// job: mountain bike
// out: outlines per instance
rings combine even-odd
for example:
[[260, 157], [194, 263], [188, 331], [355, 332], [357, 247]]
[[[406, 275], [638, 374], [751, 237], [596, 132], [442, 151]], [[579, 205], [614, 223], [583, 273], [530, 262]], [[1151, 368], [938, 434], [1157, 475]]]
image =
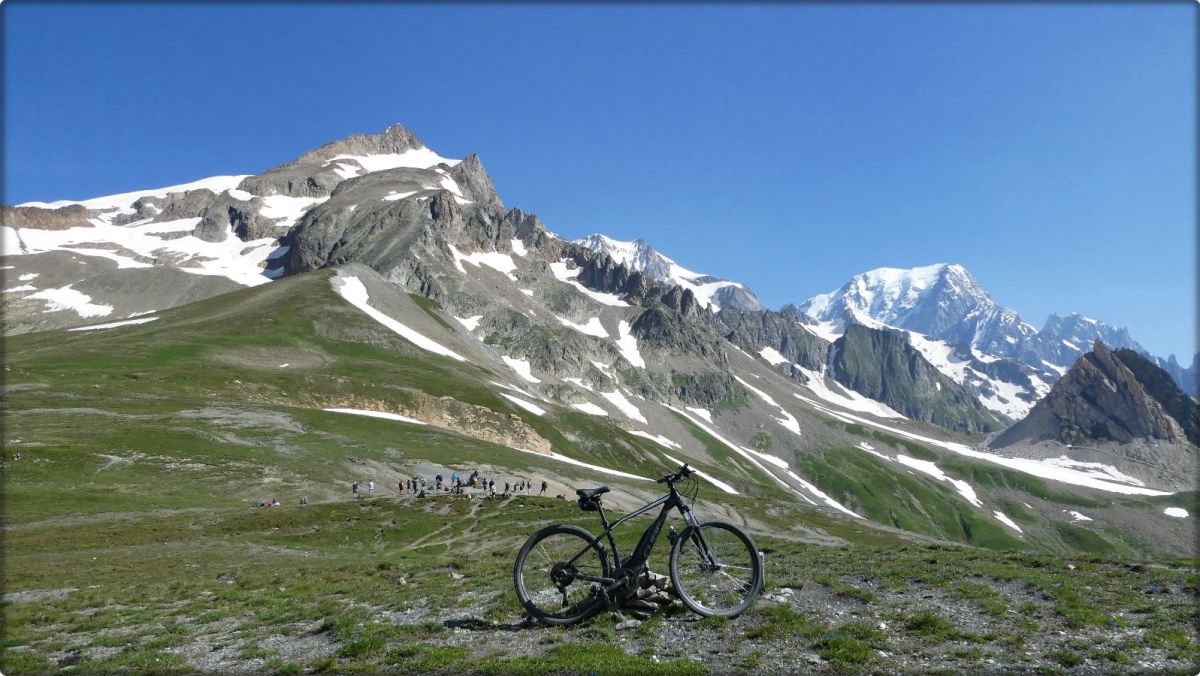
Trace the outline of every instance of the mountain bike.
[[[546, 527], [533, 534], [522, 547], [514, 565], [514, 581], [519, 600], [532, 617], [546, 624], [565, 625], [580, 622], [603, 609], [616, 610], [621, 593], [636, 589], [647, 569], [652, 549], [672, 510], [678, 510], [687, 524], [682, 533], [668, 532], [672, 547], [669, 562], [669, 576], [676, 595], [688, 609], [703, 616], [734, 617], [749, 608], [763, 587], [763, 566], [759, 552], [748, 535], [732, 524], [718, 521], [698, 521], [692, 509], [699, 487], [686, 463], [677, 472], [656, 480], [667, 485], [669, 493], [610, 523], [603, 510], [600, 496], [610, 491], [607, 486], [576, 490], [580, 509], [598, 512], [604, 531], [597, 537], [579, 526], [561, 524]], [[612, 532], [616, 527], [661, 505], [661, 511], [628, 557], [622, 557]], [[601, 539], [607, 538], [608, 549]]]

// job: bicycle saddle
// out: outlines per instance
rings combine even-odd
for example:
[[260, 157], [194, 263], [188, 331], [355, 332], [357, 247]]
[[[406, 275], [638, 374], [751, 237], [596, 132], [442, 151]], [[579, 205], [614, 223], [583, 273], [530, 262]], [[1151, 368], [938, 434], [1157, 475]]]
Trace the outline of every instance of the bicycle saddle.
[[610, 488], [606, 486], [602, 486], [602, 487], [590, 489], [577, 489], [576, 492], [581, 498], [588, 499], [601, 495], [610, 491]]

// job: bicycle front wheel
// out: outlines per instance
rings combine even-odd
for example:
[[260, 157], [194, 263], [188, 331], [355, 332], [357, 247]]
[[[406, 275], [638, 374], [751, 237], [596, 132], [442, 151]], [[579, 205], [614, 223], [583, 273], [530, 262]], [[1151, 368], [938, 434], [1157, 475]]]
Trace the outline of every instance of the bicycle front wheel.
[[749, 607], [763, 587], [763, 572], [757, 549], [746, 533], [729, 523], [710, 521], [687, 527], [673, 545], [670, 560], [670, 576], [676, 592], [684, 605], [697, 614], [708, 617], [735, 617]]
[[514, 570], [514, 580], [518, 598], [528, 613], [536, 619], [548, 624], [563, 625], [578, 622], [597, 612], [602, 605], [596, 592], [601, 585], [596, 579], [609, 577], [609, 567], [607, 558], [596, 539], [582, 528], [568, 525], [557, 525], [544, 528], [530, 537], [518, 554]]

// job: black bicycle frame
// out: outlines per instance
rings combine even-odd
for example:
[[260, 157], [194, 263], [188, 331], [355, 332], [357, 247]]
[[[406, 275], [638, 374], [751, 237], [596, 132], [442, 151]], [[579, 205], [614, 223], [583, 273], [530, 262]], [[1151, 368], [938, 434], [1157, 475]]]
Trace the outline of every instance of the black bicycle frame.
[[[612, 550], [614, 578], [608, 578], [578, 575], [577, 579], [605, 584], [605, 591], [612, 591], [623, 584], [631, 578], [630, 573], [638, 573], [648, 561], [654, 545], [672, 509], [678, 509], [690, 526], [697, 526], [697, 520], [676, 490], [673, 483], [668, 483], [670, 489], [668, 494], [645, 505], [610, 524], [605, 515], [602, 506], [598, 510], [605, 530], [600, 537], [606, 537]], [[651, 525], [644, 531], [638, 544], [629, 558], [623, 564], [612, 530], [626, 521], [648, 512], [661, 505], [662, 509]], [[590, 546], [585, 548], [567, 563], [572, 564], [587, 553]], [[702, 536], [695, 529], [693, 532], [702, 540]], [[707, 553], [706, 542], [703, 547]]]

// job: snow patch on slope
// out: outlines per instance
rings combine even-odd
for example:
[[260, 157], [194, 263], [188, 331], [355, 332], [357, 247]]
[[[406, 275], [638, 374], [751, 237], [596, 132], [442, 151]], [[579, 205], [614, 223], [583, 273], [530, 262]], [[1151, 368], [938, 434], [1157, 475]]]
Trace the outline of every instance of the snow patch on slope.
[[506, 393], [500, 393], [502, 397], [504, 397], [525, 410], [538, 416], [544, 415], [546, 410], [532, 403]]
[[583, 334], [603, 338], [608, 338], [609, 334], [603, 327], [599, 318], [595, 317], [590, 318], [586, 324], [579, 324], [555, 315], [555, 319], [563, 325], [573, 329]]
[[358, 308], [378, 322], [420, 348], [433, 353], [463, 362], [467, 361], [464, 357], [386, 315], [369, 304], [369, 294], [362, 282], [356, 276], [339, 274], [330, 280], [334, 291], [352, 305]]
[[620, 391], [615, 390], [611, 392], [601, 392], [598, 394], [618, 409], [627, 417], [643, 424], [648, 424], [647, 420], [637, 407], [624, 396]]
[[507, 356], [500, 357], [504, 363], [524, 380], [531, 383], [540, 383], [541, 380], [532, 375], [531, 366], [529, 361], [521, 359], [517, 359]]
[[24, 298], [46, 301], [46, 308], [43, 313], [62, 311], [73, 311], [81, 318], [106, 316], [112, 313], [113, 307], [109, 305], [92, 303], [90, 296], [72, 288], [72, 284], [60, 288], [48, 289], [31, 294]]
[[510, 255], [497, 252], [478, 252], [467, 255], [461, 253], [452, 243], [448, 248], [454, 260], [454, 266], [465, 275], [466, 271], [461, 262], [466, 262], [476, 266], [487, 266], [502, 273], [515, 283], [517, 279], [513, 272], [518, 268]]
[[418, 425], [427, 425], [425, 422], [397, 414], [388, 412], [348, 408], [325, 408], [324, 411], [357, 415], [375, 418], [384, 419]]
[[92, 210], [127, 209], [136, 201], [145, 197], [164, 197], [168, 194], [203, 189], [207, 189], [217, 193], [227, 190], [234, 190], [248, 175], [237, 176], [215, 176], [183, 184], [154, 189], [142, 190], [81, 200], [60, 200], [48, 203], [35, 201], [23, 203], [15, 206], [55, 209], [75, 204], [81, 205]]
[[603, 304], [615, 307], [631, 307], [628, 303], [613, 294], [598, 292], [584, 286], [576, 280], [580, 271], [577, 267], [573, 269], [568, 267], [567, 259], [549, 265], [555, 278], [574, 287], [578, 291]]
[[[823, 400], [832, 403], [849, 410], [873, 415], [883, 418], [904, 418], [904, 416], [882, 403], [868, 398], [852, 390], [846, 389], [841, 393], [833, 391], [826, 383], [823, 374], [806, 369], [798, 365], [794, 365], [807, 379], [805, 386], [814, 394]], [[798, 395], [793, 395], [799, 398], [803, 398]]]
[[615, 341], [618, 349], [622, 355], [632, 366], [645, 369], [645, 363], [638, 349], [636, 338], [630, 334], [630, 322], [622, 320], [618, 326], [619, 338]]
[[123, 326], [143, 324], [160, 319], [156, 316], [132, 319], [95, 325], [79, 327], [68, 329], [68, 331], [87, 331], [114, 328]]
[[1125, 476], [1114, 468], [1098, 463], [1081, 463], [1069, 460], [1071, 466], [1024, 458], [1012, 458], [979, 451], [961, 443], [944, 441], [916, 434], [903, 429], [882, 424], [874, 420], [832, 410], [818, 402], [796, 395], [817, 409], [841, 419], [869, 425], [917, 441], [933, 445], [970, 458], [1003, 466], [1038, 477], [1115, 493], [1158, 496], [1174, 494], [1172, 492], [1143, 488], [1140, 481], [1129, 477], [1136, 486], [1112, 480], [1117, 476]]
[[795, 434], [800, 436], [801, 432], [798, 421], [795, 417], [781, 406], [771, 397], [763, 391], [752, 386], [741, 378], [735, 375], [736, 380], [766, 403], [778, 409], [781, 417], [775, 419], [779, 424]]
[[681, 445], [662, 435], [653, 435], [648, 432], [637, 430], [630, 430], [629, 433], [636, 436], [642, 437], [655, 442], [667, 448], [674, 449], [680, 449]]

